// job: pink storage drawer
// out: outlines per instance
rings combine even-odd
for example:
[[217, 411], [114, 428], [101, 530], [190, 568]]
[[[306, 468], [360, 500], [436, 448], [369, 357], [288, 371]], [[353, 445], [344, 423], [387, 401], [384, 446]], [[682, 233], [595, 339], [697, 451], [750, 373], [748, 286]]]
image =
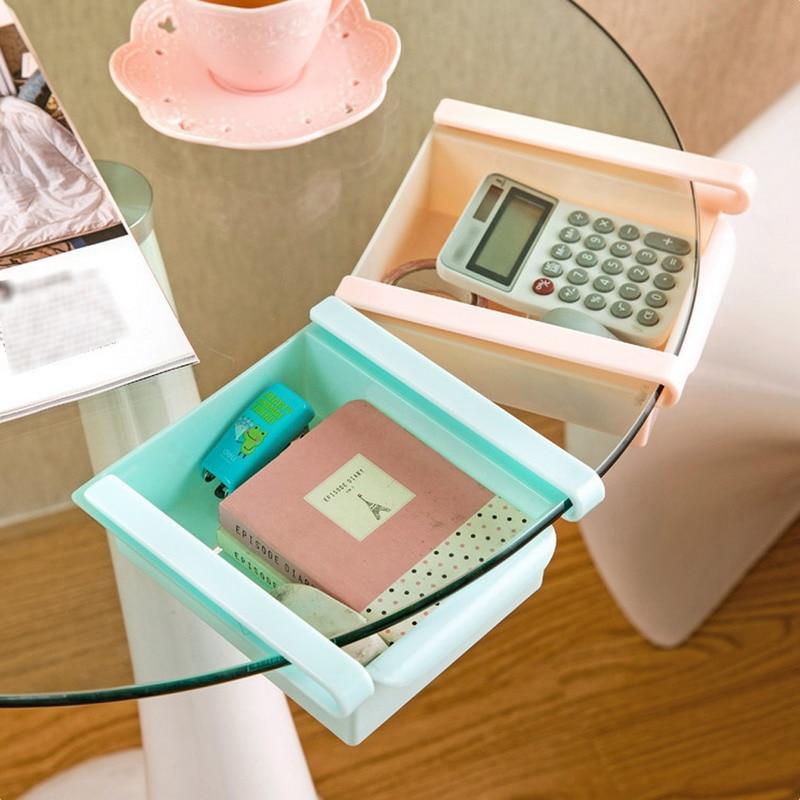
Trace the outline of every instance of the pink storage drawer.
[[[391, 331], [496, 402], [618, 435], [628, 430], [644, 398], [659, 384], [666, 386], [659, 403], [665, 407], [676, 403], [700, 356], [732, 268], [736, 244], [724, 215], [744, 212], [748, 207], [755, 180], [749, 168], [702, 156], [452, 100], [442, 100], [435, 114], [433, 126], [352, 275], [343, 279], [336, 295], [371, 316]], [[381, 278], [401, 264], [418, 258], [435, 258], [479, 182], [492, 171], [507, 174], [551, 194], [677, 233], [694, 242], [701, 259], [696, 293], [688, 292], [665, 349], [652, 349], [547, 324], [494, 307], [475, 306], [382, 283]], [[685, 318], [692, 313], [678, 354]]]

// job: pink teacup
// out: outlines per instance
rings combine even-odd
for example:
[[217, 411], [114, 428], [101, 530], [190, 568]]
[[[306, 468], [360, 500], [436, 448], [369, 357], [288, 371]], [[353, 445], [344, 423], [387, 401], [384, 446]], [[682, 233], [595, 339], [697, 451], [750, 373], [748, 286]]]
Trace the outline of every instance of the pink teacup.
[[297, 80], [311, 57], [326, 26], [340, 14], [350, 0], [288, 0], [252, 9], [211, 3], [204, 0], [173, 0], [179, 26], [195, 54], [207, 67], [219, 84], [229, 90], [262, 92], [285, 88]]

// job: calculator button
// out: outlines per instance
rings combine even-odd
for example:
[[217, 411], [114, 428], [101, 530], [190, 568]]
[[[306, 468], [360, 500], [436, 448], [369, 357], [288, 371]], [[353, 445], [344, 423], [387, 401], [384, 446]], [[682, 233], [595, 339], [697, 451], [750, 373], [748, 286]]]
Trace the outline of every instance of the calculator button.
[[558, 277], [562, 274], [563, 270], [560, 264], [555, 261], [546, 261], [542, 267], [542, 274], [550, 278]]
[[570, 258], [572, 254], [571, 249], [565, 244], [557, 244], [552, 247], [550, 252], [551, 256], [555, 258], [560, 260], [564, 260]]
[[642, 325], [649, 327], [655, 326], [661, 320], [657, 312], [650, 308], [646, 308], [639, 311], [637, 315], [637, 321]]
[[591, 293], [584, 299], [584, 305], [591, 310], [602, 310], [606, 305], [606, 300], [602, 295], [595, 293]]
[[553, 282], [547, 278], [539, 278], [533, 283], [532, 288], [535, 293], [539, 295], [548, 295], [553, 293], [555, 287]]
[[630, 283], [624, 283], [619, 290], [619, 295], [625, 300], [635, 300], [639, 298], [641, 294], [641, 290], [636, 284]]
[[676, 255], [686, 255], [690, 253], [691, 249], [689, 242], [679, 238], [656, 232], [651, 232], [646, 235], [644, 242], [647, 246]]
[[682, 271], [683, 267], [683, 260], [676, 256], [666, 256], [661, 263], [661, 267], [668, 272], [675, 273]]
[[588, 235], [584, 240], [584, 245], [590, 250], [596, 251], [601, 250], [606, 247], [606, 240], [601, 236], [597, 234]]
[[583, 211], [574, 211], [569, 215], [568, 220], [571, 225], [578, 226], [583, 226], [589, 223], [589, 217], [587, 213]]
[[569, 226], [562, 229], [559, 234], [561, 241], [568, 243], [574, 243], [580, 239], [580, 232], [574, 227]]
[[633, 309], [629, 303], [622, 301], [615, 301], [610, 307], [611, 314], [618, 318], [623, 319], [631, 316]]
[[626, 242], [618, 241], [611, 245], [610, 252], [611, 250], [612, 255], [623, 258], [629, 256], [631, 253], [631, 246]]
[[578, 265], [582, 267], [592, 267], [596, 265], [598, 260], [596, 255], [592, 252], [588, 251], [582, 251], [576, 256], [575, 260]]
[[623, 272], [623, 265], [621, 261], [615, 258], [611, 258], [604, 260], [601, 266], [604, 273], [611, 275], [617, 275]]
[[594, 221], [593, 229], [599, 233], [606, 234], [613, 232], [615, 227], [613, 221], [609, 218], [605, 217], [601, 217]]
[[601, 292], [608, 292], [614, 289], [615, 283], [613, 279], [604, 275], [596, 278], [593, 283], [593, 288]]
[[674, 288], [676, 282], [674, 277], [668, 273], [660, 273], [655, 277], [653, 282], [657, 289], [668, 290]]
[[576, 268], [569, 271], [566, 276], [569, 282], [576, 285], [582, 285], [588, 282], [589, 277], [585, 270]]
[[558, 291], [558, 298], [564, 302], [571, 303], [576, 302], [580, 297], [580, 291], [573, 286], [564, 286]]
[[638, 263], [645, 265], [653, 265], [657, 260], [657, 255], [653, 250], [647, 249], [640, 249], [636, 254], [636, 259]]
[[620, 227], [618, 234], [620, 238], [629, 241], [633, 241], [639, 238], [640, 232], [636, 226], [629, 224], [627, 224]]
[[628, 269], [627, 275], [630, 280], [640, 283], [648, 280], [650, 276], [650, 272], [645, 268], [641, 266], [635, 266]]
[[647, 305], [653, 308], [661, 308], [667, 304], [667, 297], [663, 292], [657, 291], [650, 291], [645, 297], [645, 301]]

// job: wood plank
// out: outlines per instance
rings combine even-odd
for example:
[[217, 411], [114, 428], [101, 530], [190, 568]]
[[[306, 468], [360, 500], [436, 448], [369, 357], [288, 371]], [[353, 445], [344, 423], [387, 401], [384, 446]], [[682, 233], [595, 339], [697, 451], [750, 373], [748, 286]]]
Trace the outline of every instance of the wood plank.
[[[138, 746], [140, 741], [137, 708], [133, 702], [71, 708], [0, 710], [0, 796], [5, 800], [14, 800], [31, 787], [55, 774], [96, 756]], [[115, 797], [110, 786], [109, 794], [99, 800]]]
[[0, 531], [0, 574], [4, 575], [0, 587], [0, 606], [3, 610], [4, 625], [0, 634], [3, 656], [0, 660], [0, 691], [7, 693], [53, 692], [129, 683], [132, 677], [121, 614], [104, 530], [89, 520], [81, 510], [74, 509], [9, 527]]

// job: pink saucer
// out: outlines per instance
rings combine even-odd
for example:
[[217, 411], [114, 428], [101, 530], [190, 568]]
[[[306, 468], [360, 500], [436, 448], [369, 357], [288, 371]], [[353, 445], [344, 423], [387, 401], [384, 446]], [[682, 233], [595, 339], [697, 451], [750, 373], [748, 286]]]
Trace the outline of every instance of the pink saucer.
[[137, 107], [144, 121], [159, 132], [178, 139], [230, 148], [260, 150], [285, 148], [314, 140], [365, 118], [381, 104], [385, 96], [387, 82], [398, 61], [401, 43], [397, 32], [387, 24], [372, 20], [364, 0], [352, 0], [336, 21], [329, 26], [300, 79], [289, 88], [271, 93], [240, 93], [222, 89], [188, 47], [177, 24], [171, 0], [146, 0], [137, 10], [131, 22], [131, 41], [115, 50], [110, 59], [111, 76], [119, 90]]

